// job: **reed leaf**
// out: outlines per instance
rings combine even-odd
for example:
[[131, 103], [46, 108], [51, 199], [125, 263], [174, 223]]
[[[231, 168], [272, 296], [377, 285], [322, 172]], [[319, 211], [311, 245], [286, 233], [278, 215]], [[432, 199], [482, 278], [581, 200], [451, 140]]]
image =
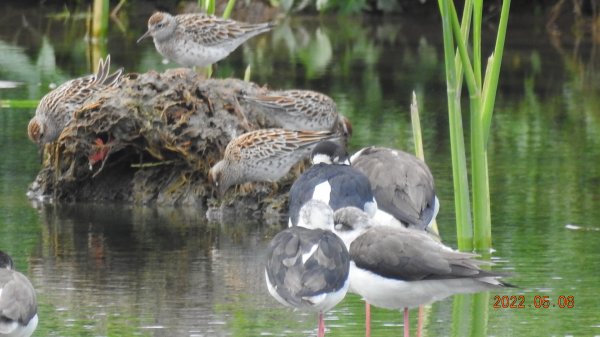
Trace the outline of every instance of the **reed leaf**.
[[236, 0], [229, 0], [223, 13], [222, 17], [226, 19], [230, 17], [234, 7], [235, 7]]
[[[422, 132], [420, 120], [418, 104], [417, 97], [414, 90], [412, 93], [412, 98], [410, 107], [412, 131], [416, 157], [417, 157], [423, 161], [425, 160], [422, 137]], [[439, 231], [436, 220], [434, 218], [431, 225], [431, 229], [439, 238]]]
[[[499, 73], [508, 17], [510, 1], [504, 0], [494, 53], [488, 60], [484, 76], [482, 79], [481, 40], [481, 32], [483, 0], [465, 0], [462, 22], [459, 21], [453, 0], [438, 0], [441, 14], [444, 39], [445, 60], [447, 79], [450, 132], [457, 219], [458, 244], [460, 249], [467, 250], [474, 248], [487, 251], [491, 246], [491, 220], [487, 149], [492, 114], [499, 77]], [[466, 181], [466, 157], [464, 153], [464, 137], [460, 116], [460, 97], [463, 74], [469, 92], [470, 116], [470, 140], [472, 205], [464, 205], [468, 200], [469, 185]], [[472, 45], [468, 46], [469, 26], [472, 26]], [[473, 221], [472, 226], [464, 213], [468, 211]], [[453, 51], [456, 43], [456, 52]], [[454, 56], [454, 62], [450, 61]]]
[[457, 56], [454, 51], [454, 44], [450, 11], [450, 6], [447, 0], [438, 0], [442, 21], [444, 49], [444, 58], [446, 71], [449, 123], [454, 192], [457, 232], [457, 241], [459, 249], [464, 250], [471, 250], [473, 246], [473, 230], [472, 225], [465, 149], [460, 100], [460, 87], [461, 79], [457, 77], [457, 72], [461, 73], [460, 67], [456, 61]]
[[482, 113], [484, 133], [485, 139], [484, 139], [486, 146], [489, 138], [489, 133], [497, 89], [499, 80], [499, 76], [504, 48], [509, 13], [510, 5], [510, 0], [504, 0], [502, 4], [500, 19], [495, 45], [495, 49], [491, 60], [488, 59], [488, 66], [490, 67], [489, 80], [487, 74], [486, 77], [487, 85], [484, 86], [483, 97], [483, 113]]

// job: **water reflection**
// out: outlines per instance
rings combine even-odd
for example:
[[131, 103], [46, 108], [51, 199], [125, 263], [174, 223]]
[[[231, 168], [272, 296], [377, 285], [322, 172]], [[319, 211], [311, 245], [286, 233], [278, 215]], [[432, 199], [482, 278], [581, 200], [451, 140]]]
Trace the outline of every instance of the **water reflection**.
[[[63, 319], [52, 320], [59, 324], [65, 324], [67, 330], [54, 331], [50, 328], [44, 332], [50, 335], [70, 335], [75, 333], [68, 328], [89, 330], [88, 335], [103, 334], [113, 331], [127, 331], [162, 336], [188, 335], [196, 333], [203, 335], [225, 335], [225, 324], [229, 319], [228, 314], [219, 313], [217, 309], [229, 302], [263, 292], [261, 258], [264, 229], [259, 226], [211, 226], [202, 221], [205, 215], [192, 209], [160, 209], [88, 205], [43, 206], [40, 211], [42, 223], [42, 246], [31, 267], [33, 283], [37, 284], [45, 317], [60, 315]], [[40, 324], [40, 328], [48, 328], [47, 324]]]
[[[265, 246], [282, 224], [242, 223], [229, 218], [218, 225], [204, 221], [205, 210], [137, 207], [88, 204], [31, 207], [24, 194], [40, 166], [35, 147], [28, 142], [25, 130], [33, 110], [0, 109], [0, 244], [16, 258], [17, 266], [31, 278], [39, 293], [40, 313], [39, 336], [258, 336], [304, 336], [316, 333], [315, 316], [285, 309], [268, 296], [263, 280], [262, 259]], [[568, 230], [566, 224], [597, 228], [600, 215], [598, 185], [600, 181], [600, 105], [597, 45], [584, 38], [575, 45], [564, 36], [558, 43], [550, 41], [543, 30], [533, 29], [531, 17], [511, 17], [489, 152], [493, 228], [496, 268], [516, 273], [510, 280], [521, 288], [480, 297], [457, 296], [431, 306], [426, 316], [425, 336], [492, 336], [600, 335], [598, 291], [600, 233], [596, 231]], [[438, 221], [445, 242], [454, 246], [452, 178], [450, 170], [441, 43], [437, 18], [377, 18], [375, 23], [368, 19], [319, 17], [284, 20], [272, 33], [258, 37], [219, 65], [217, 76], [241, 75], [247, 64], [252, 64], [252, 80], [276, 88], [308, 88], [322, 91], [336, 99], [341, 112], [352, 120], [354, 127], [353, 149], [372, 144], [412, 149], [408, 109], [411, 90], [416, 89], [421, 102], [426, 157], [435, 176], [442, 207]], [[22, 10], [32, 30], [22, 28], [21, 15], [12, 8], [2, 8], [7, 14], [0, 25], [0, 79], [25, 82], [24, 86], [0, 91], [3, 99], [40, 99], [51, 84], [91, 72], [81, 17], [47, 17], [40, 11]], [[168, 68], [150, 43], [141, 47], [133, 43], [145, 28], [150, 7], [124, 14], [127, 31], [111, 28], [107, 46], [115, 65], [132, 72]], [[363, 336], [363, 301], [350, 295], [326, 317], [330, 336]], [[494, 295], [524, 294], [531, 305], [535, 295], [573, 295], [577, 305], [572, 309], [492, 309]], [[398, 336], [401, 332], [401, 315], [397, 312], [373, 309], [373, 336]], [[417, 325], [413, 310], [410, 326]]]

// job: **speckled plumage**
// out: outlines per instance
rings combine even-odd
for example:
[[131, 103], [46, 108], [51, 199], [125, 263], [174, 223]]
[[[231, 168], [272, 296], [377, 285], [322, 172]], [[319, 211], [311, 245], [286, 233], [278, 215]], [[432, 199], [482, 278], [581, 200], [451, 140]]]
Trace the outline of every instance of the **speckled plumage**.
[[108, 55], [105, 60], [100, 59], [97, 72], [93, 74], [70, 80], [64, 83], [44, 96], [40, 101], [36, 110], [35, 116], [30, 120], [28, 127], [28, 135], [31, 141], [40, 145], [52, 142], [56, 140], [66, 125], [73, 117], [75, 111], [82, 106], [89, 97], [96, 92], [109, 87], [118, 86], [123, 70], [122, 68], [109, 75], [110, 63], [110, 55]]
[[318, 92], [307, 90], [289, 90], [285, 91], [273, 91], [263, 95], [250, 96], [246, 95], [243, 99], [258, 108], [264, 113], [266, 118], [278, 127], [293, 130], [311, 130], [315, 131], [324, 130], [332, 130], [345, 127], [343, 117], [338, 114], [335, 102], [328, 96]]
[[340, 135], [327, 131], [294, 131], [282, 129], [261, 129], [246, 133], [230, 141], [225, 150], [223, 159], [214, 165], [209, 172], [210, 178], [219, 190], [220, 195], [224, 194], [230, 186], [252, 181], [259, 181], [274, 182], [287, 174], [291, 167], [310, 153], [316, 144], [323, 140], [337, 139]]
[[229, 19], [220, 18], [202, 13], [174, 15], [163, 12], [156, 12], [148, 19], [148, 31], [138, 39], [138, 43], [147, 36], [152, 36], [157, 51], [166, 58], [186, 67], [203, 67], [213, 64], [226, 57], [240, 45], [249, 39], [272, 28], [272, 23], [249, 24]]

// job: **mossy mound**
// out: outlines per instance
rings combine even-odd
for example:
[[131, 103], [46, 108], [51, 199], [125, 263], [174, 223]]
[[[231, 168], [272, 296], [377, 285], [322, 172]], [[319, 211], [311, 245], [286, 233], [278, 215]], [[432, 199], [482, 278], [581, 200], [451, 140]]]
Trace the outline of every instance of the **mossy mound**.
[[[213, 189], [207, 179], [209, 168], [220, 159], [229, 140], [248, 131], [265, 127], [251, 107], [240, 107], [237, 97], [243, 94], [263, 94], [268, 90], [250, 82], [234, 79], [204, 79], [191, 69], [174, 69], [163, 73], [127, 74], [119, 87], [105, 90], [90, 97], [84, 106], [76, 112], [57, 142], [46, 146], [43, 166], [27, 193], [31, 199], [61, 202], [82, 202], [99, 201], [178, 206], [182, 205], [204, 207], [213, 195]], [[265, 209], [282, 209], [285, 203], [285, 195], [293, 179], [287, 179], [274, 191], [269, 184], [258, 184], [242, 193], [241, 189], [231, 189], [223, 201], [214, 201], [212, 206], [229, 207], [236, 213], [253, 213]]]

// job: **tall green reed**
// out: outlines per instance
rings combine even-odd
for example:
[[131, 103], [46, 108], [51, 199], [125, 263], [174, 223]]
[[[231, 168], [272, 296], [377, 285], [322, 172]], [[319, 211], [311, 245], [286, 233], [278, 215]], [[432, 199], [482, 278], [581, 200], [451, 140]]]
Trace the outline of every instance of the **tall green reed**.
[[[494, 53], [489, 57], [483, 79], [482, 75], [481, 44], [481, 31], [483, 0], [465, 0], [462, 19], [460, 23], [453, 0], [438, 0], [442, 20], [450, 131], [450, 137], [453, 173], [458, 245], [461, 250], [488, 250], [491, 246], [491, 223], [487, 151], [487, 145], [498, 82], [510, 5], [510, 0], [503, 0]], [[471, 198], [469, 194], [469, 188], [461, 107], [461, 98], [463, 75], [467, 85], [469, 96], [470, 126]], [[470, 28], [472, 31], [472, 43], [468, 45]]]

